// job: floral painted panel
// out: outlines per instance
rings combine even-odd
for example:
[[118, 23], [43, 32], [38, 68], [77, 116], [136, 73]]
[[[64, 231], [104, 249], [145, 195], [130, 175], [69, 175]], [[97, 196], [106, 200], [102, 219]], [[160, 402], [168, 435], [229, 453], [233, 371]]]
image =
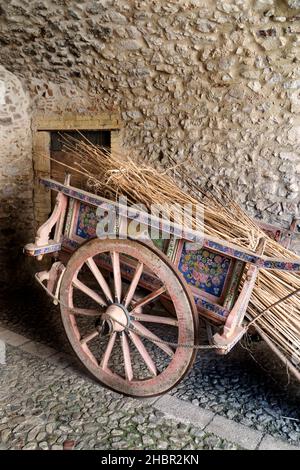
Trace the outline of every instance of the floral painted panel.
[[191, 243], [184, 243], [179, 264], [179, 269], [183, 274], [188, 283], [214, 296], [219, 297], [221, 296], [224, 285], [229, 268], [231, 259], [203, 248], [194, 250]]
[[77, 222], [76, 230], [75, 235], [85, 239], [88, 239], [96, 235], [96, 228], [98, 221], [98, 217], [97, 219], [96, 212], [97, 208], [83, 203], [80, 203]]

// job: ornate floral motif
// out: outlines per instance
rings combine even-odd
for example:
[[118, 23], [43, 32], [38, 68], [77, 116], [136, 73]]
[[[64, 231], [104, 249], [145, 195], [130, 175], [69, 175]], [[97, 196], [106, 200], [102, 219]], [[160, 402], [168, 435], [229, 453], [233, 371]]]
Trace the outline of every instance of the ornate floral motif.
[[98, 220], [96, 214], [96, 208], [85, 204], [84, 203], [80, 203], [77, 223], [76, 230], [75, 234], [81, 238], [88, 239], [95, 236], [96, 232], [96, 227]]
[[179, 264], [179, 268], [188, 283], [214, 296], [219, 297], [221, 296], [224, 285], [230, 264], [230, 259], [205, 249], [196, 250], [188, 249], [185, 242], [183, 248]]
[[195, 302], [197, 306], [197, 307], [202, 308], [209, 311], [214, 312], [214, 313], [222, 318], [227, 317], [229, 313], [229, 310], [217, 304], [211, 302], [207, 300], [201, 296], [194, 295]]

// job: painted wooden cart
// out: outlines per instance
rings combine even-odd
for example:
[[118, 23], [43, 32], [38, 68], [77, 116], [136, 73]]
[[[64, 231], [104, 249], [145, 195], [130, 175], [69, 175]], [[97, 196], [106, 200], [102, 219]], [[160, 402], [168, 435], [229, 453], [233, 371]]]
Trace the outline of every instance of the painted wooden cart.
[[227, 354], [246, 332], [244, 317], [259, 269], [300, 270], [300, 260], [269, 259], [263, 255], [264, 239], [260, 239], [255, 253], [221, 240], [186, 231], [183, 238], [178, 238], [175, 224], [165, 224], [162, 219], [151, 217], [151, 225], [163, 232], [168, 232], [170, 239], [146, 240], [124, 238], [124, 221], [132, 220], [145, 226], [149, 224], [148, 213], [126, 207], [120, 218], [119, 237], [100, 239], [96, 236], [99, 209], [115, 213], [117, 203], [71, 186], [69, 174], [63, 184], [50, 179], [42, 179], [40, 183], [47, 188], [58, 192], [55, 207], [49, 219], [38, 229], [35, 243], [26, 245], [24, 251], [40, 260], [51, 253], [52, 263], [51, 268], [35, 274], [37, 279], [60, 306], [62, 321], [68, 338], [77, 356], [90, 372], [105, 385], [119, 392], [134, 396], [150, 396], [165, 392], [177, 384], [193, 364], [197, 346], [201, 348], [202, 342], [199, 338], [199, 320], [206, 322], [208, 337], [208, 347], [221, 354]]

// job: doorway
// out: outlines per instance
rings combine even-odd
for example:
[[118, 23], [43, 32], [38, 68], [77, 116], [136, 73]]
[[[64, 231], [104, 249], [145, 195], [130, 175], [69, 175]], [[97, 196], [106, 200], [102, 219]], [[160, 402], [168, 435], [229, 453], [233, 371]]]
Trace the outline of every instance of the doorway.
[[[79, 140], [86, 139], [93, 144], [105, 147], [112, 151], [120, 149], [120, 135], [121, 121], [118, 113], [106, 113], [91, 115], [85, 115], [69, 113], [63, 114], [46, 116], [43, 114], [37, 114], [34, 118], [32, 123], [33, 137], [33, 163], [35, 180], [34, 189], [34, 215], [36, 228], [42, 224], [48, 217], [51, 210], [52, 202], [56, 195], [51, 196], [49, 191], [39, 184], [39, 178], [51, 178], [60, 182], [64, 181], [65, 173], [69, 170], [57, 162], [73, 165], [71, 153], [63, 151], [63, 136], [70, 136]], [[71, 175], [71, 185], [81, 188], [83, 187], [83, 179], [78, 173], [70, 171]], [[54, 158], [58, 162], [50, 161], [50, 157]]]
[[[80, 132], [76, 131], [51, 131], [50, 136], [50, 153], [51, 159], [50, 166], [50, 178], [62, 183], [64, 182], [66, 172], [71, 174], [71, 185], [81, 189], [86, 189], [85, 185], [86, 179], [84, 176], [77, 172], [64, 166], [67, 165], [74, 168], [74, 157], [71, 151], [67, 151], [64, 145], [64, 139], [72, 138], [72, 140], [88, 142], [96, 146], [104, 147], [110, 151], [111, 145], [111, 140], [110, 131], [105, 130], [92, 131], [82, 130]], [[54, 203], [56, 194], [52, 193], [52, 208]], [[61, 161], [63, 165], [59, 163]]]

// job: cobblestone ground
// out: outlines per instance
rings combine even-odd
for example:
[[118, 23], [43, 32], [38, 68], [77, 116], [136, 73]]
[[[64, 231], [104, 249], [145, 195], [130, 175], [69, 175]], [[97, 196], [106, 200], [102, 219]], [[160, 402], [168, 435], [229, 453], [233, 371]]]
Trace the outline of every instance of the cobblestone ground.
[[[238, 346], [227, 357], [221, 357], [211, 353], [200, 353], [191, 372], [171, 393], [183, 400], [190, 401], [194, 404], [210, 410], [253, 428], [286, 440], [294, 444], [300, 444], [300, 386], [292, 377], [288, 378], [285, 370], [268, 348], [262, 342], [253, 345], [252, 353], [254, 360], [247, 350]], [[49, 345], [60, 351], [70, 352], [70, 348], [66, 340], [60, 321], [59, 308], [52, 305], [44, 294], [37, 288], [28, 286], [28, 288], [10, 295], [2, 296], [2, 309], [0, 315], [0, 323], [15, 331], [29, 338]], [[102, 394], [102, 388], [94, 385], [95, 393]]]
[[299, 384], [290, 377], [290, 381], [283, 366], [263, 343], [253, 347], [253, 356], [259, 363], [255, 362], [248, 352], [239, 347], [227, 357], [220, 357], [208, 353], [202, 356], [198, 356], [196, 363], [190, 373], [172, 393], [180, 399], [189, 401], [203, 408], [212, 410], [217, 413], [242, 424], [298, 445], [300, 441], [300, 407]]
[[164, 419], [163, 414], [152, 409], [151, 405], [141, 401], [123, 397], [102, 387], [85, 377], [79, 376], [77, 369], [68, 368], [62, 369], [13, 347], [7, 347], [7, 365], [0, 368], [1, 385], [0, 398], [0, 421], [1, 449], [63, 449], [63, 443], [67, 440], [75, 441], [75, 449], [237, 449], [237, 446], [191, 426]]

